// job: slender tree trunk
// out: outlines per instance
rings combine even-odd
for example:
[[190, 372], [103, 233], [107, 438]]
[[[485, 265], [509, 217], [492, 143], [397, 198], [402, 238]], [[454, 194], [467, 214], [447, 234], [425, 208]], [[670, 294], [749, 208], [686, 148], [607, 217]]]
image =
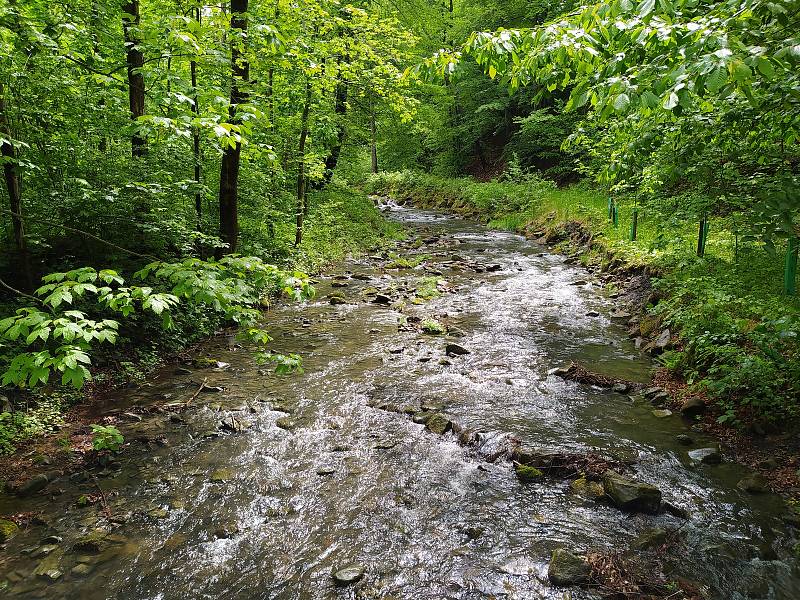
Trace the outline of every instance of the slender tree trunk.
[[[238, 221], [238, 182], [241, 158], [241, 143], [237, 142], [233, 147], [227, 146], [223, 153], [220, 177], [219, 202], [220, 222], [220, 236], [228, 245], [228, 253], [234, 253], [237, 247], [239, 230]], [[229, 112], [229, 121], [234, 124], [239, 124], [241, 120], [237, 113], [238, 106], [247, 101], [247, 93], [243, 88], [249, 80], [249, 63], [242, 53], [242, 47], [246, 41], [248, 0], [230, 0], [231, 18], [231, 33], [238, 29], [239, 35], [231, 35], [231, 50], [232, 72], [231, 97]], [[217, 254], [221, 256], [222, 252], [218, 250]]]
[[20, 179], [17, 169], [17, 159], [16, 150], [11, 142], [12, 137], [6, 111], [5, 100], [5, 89], [0, 81], [0, 132], [4, 138], [0, 148], [0, 153], [4, 157], [3, 165], [4, 177], [10, 201], [9, 205], [13, 230], [15, 247], [18, 253], [22, 273], [25, 279], [28, 291], [33, 288], [33, 279], [25, 234]]
[[[202, 192], [200, 191], [201, 177], [201, 158], [200, 135], [199, 126], [193, 127], [193, 149], [194, 171], [194, 178], [197, 188], [195, 194], [195, 208], [197, 220], [197, 227], [198, 231], [202, 231]], [[197, 76], [197, 61], [193, 58], [190, 63], [191, 83], [193, 91], [193, 111], [198, 120], [200, 115]], [[195, 15], [198, 25], [201, 23], [201, 12], [198, 6]]]
[[[92, 22], [93, 30], [92, 34], [94, 59], [99, 60], [102, 58], [100, 50], [99, 38], [97, 32], [100, 28], [100, 17], [98, 4], [98, 0], [94, 0], [92, 4]], [[107, 149], [107, 141], [105, 135], [101, 133], [98, 145], [99, 152], [105, 152]], [[99, 98], [97, 105], [102, 111], [105, 106], [105, 98]]]
[[348, 90], [347, 85], [342, 79], [340, 73], [335, 90], [335, 100], [334, 109], [336, 121], [337, 133], [337, 138], [335, 143], [325, 160], [325, 171], [323, 179], [319, 187], [329, 184], [333, 176], [340, 157], [345, 135], [345, 123], [344, 121], [347, 110], [347, 102]]
[[[132, 120], [136, 121], [140, 117], [144, 115], [145, 107], [145, 92], [144, 77], [142, 71], [144, 64], [144, 54], [138, 46], [140, 42], [137, 30], [140, 24], [140, 11], [139, 0], [127, 0], [122, 7], [123, 14], [122, 18], [125, 47], [129, 96], [129, 106]], [[132, 158], [143, 157], [146, 153], [146, 141], [140, 136], [136, 133], [132, 137]]]
[[305, 149], [308, 132], [308, 127], [311, 97], [311, 81], [307, 78], [305, 100], [301, 120], [301, 131], [298, 152], [298, 158], [297, 193], [295, 214], [296, 218], [296, 225], [295, 246], [299, 246], [302, 242], [304, 217], [307, 213], [306, 192], [305, 159]]
[[371, 141], [371, 171], [374, 175], [378, 173], [377, 137], [374, 103], [371, 108], [370, 119]]

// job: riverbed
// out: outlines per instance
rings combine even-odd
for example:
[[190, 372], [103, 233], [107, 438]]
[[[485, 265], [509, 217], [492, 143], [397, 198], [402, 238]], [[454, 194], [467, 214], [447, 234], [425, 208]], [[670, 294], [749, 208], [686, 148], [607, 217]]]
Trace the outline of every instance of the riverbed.
[[[546, 575], [552, 550], [565, 547], [576, 553], [627, 548], [643, 532], [659, 527], [676, 534], [675, 555], [666, 559], [672, 576], [693, 580], [713, 599], [800, 599], [800, 577], [783, 499], [770, 494], [752, 495], [735, 487], [748, 471], [733, 463], [693, 465], [686, 452], [713, 444], [677, 415], [657, 417], [650, 403], [629, 395], [560, 379], [551, 370], [572, 360], [611, 377], [647, 383], [652, 365], [610, 315], [618, 306], [607, 290], [583, 269], [519, 236], [442, 214], [391, 205], [385, 212], [408, 226], [411, 239], [395, 251], [407, 264], [385, 254], [348, 261], [318, 282], [316, 299], [303, 304], [282, 304], [265, 314], [274, 350], [301, 354], [305, 373], [280, 377], [255, 362], [249, 351], [222, 334], [203, 345], [195, 358], [210, 359], [165, 367], [145, 384], [109, 397], [106, 411], [117, 419], [129, 445], [110, 465], [55, 481], [33, 498], [0, 497], [0, 512], [42, 511], [44, 524], [27, 528], [6, 544], [0, 563], [9, 582], [5, 593], [14, 598], [147, 599], [243, 598], [284, 599], [526, 599], [597, 598], [601, 589], [553, 588]], [[435, 435], [402, 406], [427, 407], [488, 438], [511, 435], [520, 443], [543, 451], [608, 454], [631, 463], [630, 476], [658, 487], [674, 510], [655, 515], [629, 514], [576, 493], [569, 478], [520, 481], [508, 460], [491, 460], [451, 434]], [[365, 575], [352, 585], [337, 587], [330, 573], [348, 563], [362, 568]], [[442, 324], [447, 333], [424, 332], [422, 322]], [[455, 344], [467, 353], [446, 353], [447, 344]], [[692, 437], [689, 447], [678, 442], [680, 434]]]

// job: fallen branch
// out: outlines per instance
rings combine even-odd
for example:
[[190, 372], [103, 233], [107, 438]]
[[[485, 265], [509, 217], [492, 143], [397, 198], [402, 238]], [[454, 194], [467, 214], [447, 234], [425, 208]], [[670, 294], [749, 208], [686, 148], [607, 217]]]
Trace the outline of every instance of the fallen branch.
[[197, 390], [196, 391], [184, 404], [184, 406], [188, 406], [191, 402], [193, 402], [206, 386], [207, 380], [207, 378], [204, 378], [204, 379]]

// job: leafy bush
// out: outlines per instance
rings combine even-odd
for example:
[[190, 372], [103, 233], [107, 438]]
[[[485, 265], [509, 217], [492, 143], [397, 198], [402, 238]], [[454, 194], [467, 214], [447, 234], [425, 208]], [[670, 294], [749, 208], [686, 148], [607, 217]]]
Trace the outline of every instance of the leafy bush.
[[92, 446], [95, 451], [103, 451], [108, 450], [114, 452], [118, 451], [124, 442], [124, 438], [118, 429], [113, 426], [105, 426], [93, 424], [90, 426], [92, 430]]

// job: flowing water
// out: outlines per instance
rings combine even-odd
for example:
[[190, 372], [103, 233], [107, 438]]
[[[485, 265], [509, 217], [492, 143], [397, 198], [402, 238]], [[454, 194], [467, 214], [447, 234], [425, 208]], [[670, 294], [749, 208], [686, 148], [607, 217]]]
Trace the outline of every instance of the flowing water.
[[[674, 573], [706, 585], [710, 598], [800, 599], [800, 579], [780, 497], [745, 494], [734, 487], [746, 471], [733, 463], [693, 468], [675, 438], [689, 426], [678, 417], [656, 418], [649, 403], [548, 375], [551, 369], [572, 360], [609, 375], [645, 382], [651, 366], [607, 315], [615, 305], [596, 284], [572, 285], [588, 274], [518, 236], [434, 213], [396, 207], [389, 212], [426, 243], [402, 253], [428, 257], [417, 269], [386, 270], [386, 261], [373, 257], [342, 264], [340, 274], [320, 281], [317, 299], [305, 305], [282, 305], [265, 318], [277, 350], [302, 354], [305, 368], [303, 375], [278, 377], [257, 366], [248, 352], [220, 335], [199, 351], [231, 367], [178, 373], [171, 366], [139, 388], [118, 393], [107, 404], [125, 421], [120, 427], [132, 444], [95, 479], [62, 478], [32, 500], [0, 497], [0, 514], [42, 509], [48, 524], [23, 531], [7, 544], [0, 566], [12, 584], [3, 592], [14, 598], [147, 599], [241, 598], [288, 599], [347, 598], [372, 599], [593, 598], [598, 591], [553, 589], [546, 580], [549, 555], [558, 546], [580, 551], [627, 547], [638, 534], [652, 526], [679, 530], [682, 550], [666, 562]], [[382, 401], [435, 405], [468, 428], [512, 433], [530, 447], [571, 452], [594, 450], [635, 458], [634, 475], [661, 488], [665, 499], [691, 516], [631, 515], [574, 494], [569, 482], [551, 478], [523, 484], [506, 461], [489, 462], [450, 435], [434, 435], [404, 414], [371, 407]], [[407, 303], [403, 310], [366, 301], [371, 287], [396, 299], [411, 296], [423, 277], [439, 271], [446, 286], [442, 295], [421, 304]], [[438, 318], [460, 337], [428, 335], [398, 324], [401, 315]], [[334, 587], [331, 569], [354, 561], [366, 569], [362, 582], [345, 588]], [[92, 552], [74, 549], [76, 539], [98, 529], [108, 534]], [[78, 507], [78, 497], [98, 492], [95, 482], [104, 490], [108, 512], [98, 503]], [[445, 357], [445, 343], [452, 340], [471, 351], [465, 356]], [[203, 380], [222, 391], [194, 395]], [[347, 303], [332, 305], [326, 296], [342, 292]], [[45, 535], [61, 536], [45, 549], [40, 548]], [[241, 432], [219, 431], [225, 419]], [[691, 431], [697, 448], [711, 444]], [[498, 266], [476, 274], [473, 265]]]

